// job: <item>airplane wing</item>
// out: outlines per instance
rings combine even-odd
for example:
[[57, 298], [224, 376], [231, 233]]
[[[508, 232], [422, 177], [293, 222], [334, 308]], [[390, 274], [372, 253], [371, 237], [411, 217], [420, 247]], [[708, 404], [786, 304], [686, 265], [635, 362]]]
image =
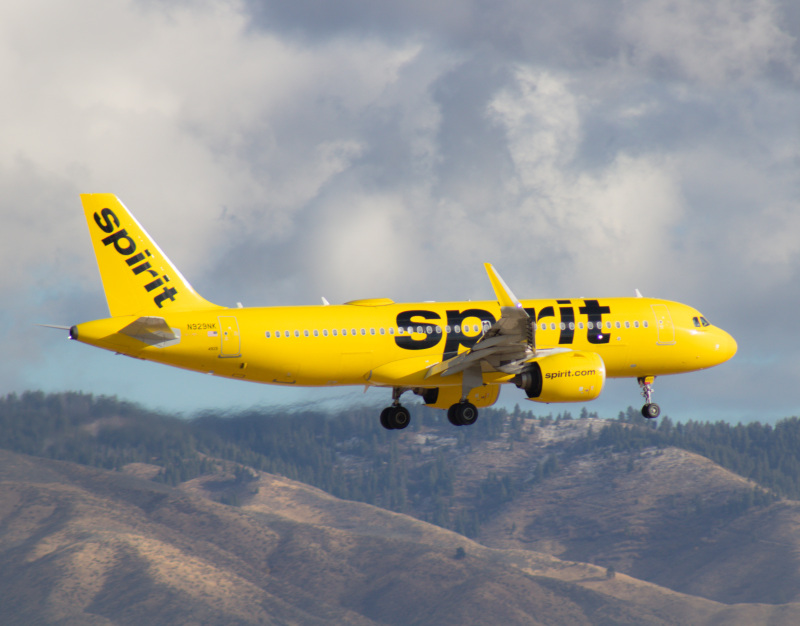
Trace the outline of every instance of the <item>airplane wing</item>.
[[535, 322], [531, 320], [519, 301], [490, 263], [484, 263], [501, 309], [501, 316], [483, 335], [471, 349], [457, 356], [432, 366], [427, 371], [425, 378], [436, 375], [447, 376], [470, 370], [475, 371], [475, 366], [480, 365], [481, 371], [492, 370], [515, 374], [522, 370], [524, 364], [536, 355], [535, 346]]

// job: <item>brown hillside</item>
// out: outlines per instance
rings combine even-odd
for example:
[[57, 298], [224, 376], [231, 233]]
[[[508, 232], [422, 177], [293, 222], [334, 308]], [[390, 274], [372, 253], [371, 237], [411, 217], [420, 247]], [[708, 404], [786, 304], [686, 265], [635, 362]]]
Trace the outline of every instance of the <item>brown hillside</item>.
[[495, 547], [531, 549], [568, 559], [597, 563], [679, 591], [725, 602], [760, 602], [779, 603], [796, 600], [800, 593], [800, 503], [783, 502], [764, 508], [751, 508], [743, 512], [735, 504], [755, 485], [698, 455], [673, 448], [605, 456], [585, 456], [566, 462], [558, 474], [527, 489], [483, 526], [478, 540]]
[[[207, 489], [199, 480], [180, 491], [131, 476], [0, 451], [0, 622], [7, 624], [48, 623], [71, 624], [472, 624], [581, 624], [750, 623], [772, 619], [774, 623], [795, 623], [800, 617], [798, 606], [726, 606], [672, 592], [622, 575], [606, 581], [603, 568], [567, 562], [525, 551], [508, 551], [488, 549], [444, 530], [369, 506], [343, 502], [303, 485], [261, 474], [253, 483], [259, 494], [244, 508], [228, 507], [198, 496]], [[458, 546], [464, 549], [463, 558], [456, 558]]]

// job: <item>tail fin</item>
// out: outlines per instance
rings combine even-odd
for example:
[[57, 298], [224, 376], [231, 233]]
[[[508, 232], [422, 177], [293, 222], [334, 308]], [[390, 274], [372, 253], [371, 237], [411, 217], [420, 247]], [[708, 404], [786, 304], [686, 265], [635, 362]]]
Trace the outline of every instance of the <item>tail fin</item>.
[[142, 315], [173, 310], [221, 308], [200, 297], [118, 198], [112, 194], [81, 194], [82, 201], [111, 316]]

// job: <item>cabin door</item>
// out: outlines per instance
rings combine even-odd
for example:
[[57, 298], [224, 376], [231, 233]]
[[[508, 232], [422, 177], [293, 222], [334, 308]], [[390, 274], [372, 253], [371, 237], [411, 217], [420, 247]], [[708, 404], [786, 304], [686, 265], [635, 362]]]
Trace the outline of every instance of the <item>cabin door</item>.
[[668, 307], [663, 304], [655, 304], [651, 306], [655, 315], [657, 332], [658, 336], [657, 341], [657, 345], [672, 345], [676, 344], [674, 327]]

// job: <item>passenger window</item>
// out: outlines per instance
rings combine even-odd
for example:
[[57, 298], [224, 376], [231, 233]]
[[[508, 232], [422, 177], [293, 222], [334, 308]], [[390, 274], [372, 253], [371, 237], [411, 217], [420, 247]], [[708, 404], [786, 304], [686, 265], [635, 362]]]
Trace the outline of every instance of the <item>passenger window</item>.
[[611, 329], [612, 327], [612, 325], [610, 321], [606, 322], [606, 327], [607, 329]]
[[295, 330], [294, 333], [295, 337], [300, 337], [300, 332], [299, 330]]
[[303, 332], [305, 337], [309, 337], [309, 332], [308, 330], [304, 330]]
[[375, 329], [373, 328], [370, 329], [370, 334], [374, 336], [376, 333], [375, 334]]
[[431, 326], [427, 326], [426, 329], [426, 333], [428, 334], [432, 334], [433, 332], [433, 328]]
[[649, 322], [645, 321], [643, 323], [644, 328], [648, 328], [648, 323]]
[[380, 329], [380, 333], [381, 335], [385, 335], [385, 330], [382, 326]]
[[354, 337], [355, 335], [356, 337], [357, 333], [356, 329], [351, 329], [351, 333]]
[[337, 336], [337, 329], [333, 329], [332, 331], [332, 335], [335, 336]]
[[556, 328], [556, 327], [555, 323], [551, 323], [551, 330], [555, 330]]
[[361, 335], [364, 336], [366, 335], [366, 329], [362, 328], [361, 331]]
[[317, 337], [319, 336], [319, 332], [316, 328], [313, 332], [313, 334], [316, 338]]
[[630, 323], [629, 321], [625, 321], [625, 328], [628, 329], [630, 328]]
[[594, 326], [593, 321], [592, 323], [591, 321], [587, 323], [587, 327], [589, 330], [593, 330]]
[[457, 334], [461, 332], [461, 329], [459, 325], [455, 325], [457, 326], [454, 326], [454, 332]]
[[615, 323], [615, 327], [618, 329], [622, 328], [621, 327], [621, 325], [619, 321], [616, 321]]
[[564, 322], [560, 323], [560, 328], [561, 330], [565, 330], [566, 326]]
[[445, 328], [445, 332], [448, 334], [452, 332], [452, 330], [450, 326], [448, 324]]
[[270, 336], [270, 331], [266, 331], [266, 338], [270, 338], [271, 334]]
[[442, 331], [441, 327], [437, 326], [436, 325], [435, 330], [437, 334], [441, 334], [442, 332]]
[[323, 336], [327, 337], [328, 335], [328, 331], [329, 330], [325, 329], [323, 331]]
[[575, 326], [574, 322], [570, 322], [569, 325], [569, 329], [571, 330], [575, 330]]
[[634, 326], [635, 328], [639, 328], [639, 321], [634, 321]]
[[388, 331], [390, 335], [394, 335], [394, 328], [392, 327], [391, 326], [388, 330]]
[[579, 322], [578, 324], [578, 328], [582, 330], [583, 328], [584, 330], [584, 326], [583, 322]]

